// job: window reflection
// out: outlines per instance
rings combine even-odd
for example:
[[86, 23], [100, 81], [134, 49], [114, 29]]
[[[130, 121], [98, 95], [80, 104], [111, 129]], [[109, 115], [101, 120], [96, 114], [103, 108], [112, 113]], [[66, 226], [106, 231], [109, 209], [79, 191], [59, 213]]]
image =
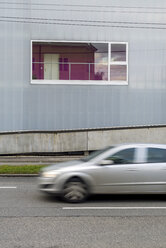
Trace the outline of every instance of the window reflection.
[[126, 81], [127, 79], [127, 66], [125, 65], [111, 65], [110, 68], [110, 80], [115, 81]]
[[32, 79], [60, 80], [108, 80], [108, 44], [104, 43], [86, 43], [52, 42], [33, 42], [33, 51], [32, 58], [33, 56], [32, 67]]
[[32, 44], [32, 79], [35, 80], [83, 80], [118, 81], [127, 81], [127, 57], [126, 53], [127, 51], [126, 44], [114, 43], [110, 43], [111, 52], [109, 61], [109, 48], [108, 50], [109, 43], [102, 43], [60, 42], [44, 42], [34, 41]]
[[108, 80], [108, 44], [93, 43], [93, 44], [96, 48], [95, 57], [94, 76], [94, 80]]
[[114, 61], [126, 61], [126, 44], [111, 44], [111, 59], [112, 63]]

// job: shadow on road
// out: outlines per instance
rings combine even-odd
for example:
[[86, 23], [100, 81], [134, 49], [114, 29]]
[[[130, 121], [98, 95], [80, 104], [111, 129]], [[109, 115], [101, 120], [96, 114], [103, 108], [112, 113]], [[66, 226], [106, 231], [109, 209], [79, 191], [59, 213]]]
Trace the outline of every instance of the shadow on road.
[[166, 203], [166, 195], [94, 195], [96, 196], [91, 196], [88, 200], [89, 202], [93, 202], [92, 201], [97, 203], [98, 202], [152, 202], [165, 201]]
[[[90, 196], [87, 200], [86, 203], [121, 203], [119, 202], [124, 203], [128, 202], [133, 203], [140, 202], [138, 203], [145, 202], [143, 203], [158, 202], [166, 202], [166, 195], [92, 195], [94, 196]], [[52, 195], [43, 194], [39, 195], [39, 201], [45, 201], [54, 203], [56, 202], [58, 203], [63, 202], [59, 197]]]

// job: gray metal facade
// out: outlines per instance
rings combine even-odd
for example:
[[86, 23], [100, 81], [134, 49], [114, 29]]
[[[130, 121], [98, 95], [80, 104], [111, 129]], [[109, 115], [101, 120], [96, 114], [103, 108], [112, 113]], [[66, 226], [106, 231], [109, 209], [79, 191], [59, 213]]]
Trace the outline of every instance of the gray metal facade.
[[[94, 0], [75, 1], [73, 0], [54, 1], [49, 0], [45, 1], [39, 0], [33, 1], [23, 0], [21, 5], [17, 1], [13, 1], [12, 4], [0, 4], [0, 108], [0, 131], [27, 130], [47, 130], [70, 129], [105, 127], [141, 125], [166, 124], [166, 24], [166, 5], [166, 1], [162, 0], [102, 0], [104, 1]], [[127, 86], [75, 85], [32, 85], [30, 80], [31, 40], [41, 40], [74, 41], [107, 41], [128, 42], [129, 56], [129, 62], [128, 66], [129, 72], [129, 81]], [[72, 22], [66, 21], [64, 23], [72, 25], [62, 25], [63, 21], [54, 20], [54, 24], [50, 24], [51, 20], [38, 20], [34, 18], [76, 20]], [[88, 22], [79, 22], [79, 26], [77, 20], [83, 20]], [[29, 18], [33, 19], [19, 19], [18, 17]], [[11, 19], [11, 17], [17, 17], [16, 19]], [[34, 23], [39, 21], [43, 23]], [[87, 5], [84, 7], [79, 5]]]

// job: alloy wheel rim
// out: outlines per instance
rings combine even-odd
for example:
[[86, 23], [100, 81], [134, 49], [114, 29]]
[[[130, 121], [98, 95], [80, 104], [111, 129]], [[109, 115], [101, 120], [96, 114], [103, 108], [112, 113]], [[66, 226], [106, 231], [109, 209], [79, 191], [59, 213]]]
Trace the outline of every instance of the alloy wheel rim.
[[64, 189], [64, 198], [71, 201], [80, 201], [85, 198], [87, 194], [87, 190], [85, 185], [80, 182], [69, 182]]

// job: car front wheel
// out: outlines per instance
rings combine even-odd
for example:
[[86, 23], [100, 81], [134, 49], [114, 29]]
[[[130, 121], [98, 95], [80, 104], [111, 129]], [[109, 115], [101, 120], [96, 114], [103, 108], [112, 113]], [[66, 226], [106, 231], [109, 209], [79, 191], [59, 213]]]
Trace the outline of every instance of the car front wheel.
[[73, 178], [71, 179], [65, 183], [62, 194], [62, 198], [67, 202], [74, 203], [78, 203], [82, 202], [86, 200], [88, 196], [88, 188], [87, 186], [81, 179], [77, 178]]

